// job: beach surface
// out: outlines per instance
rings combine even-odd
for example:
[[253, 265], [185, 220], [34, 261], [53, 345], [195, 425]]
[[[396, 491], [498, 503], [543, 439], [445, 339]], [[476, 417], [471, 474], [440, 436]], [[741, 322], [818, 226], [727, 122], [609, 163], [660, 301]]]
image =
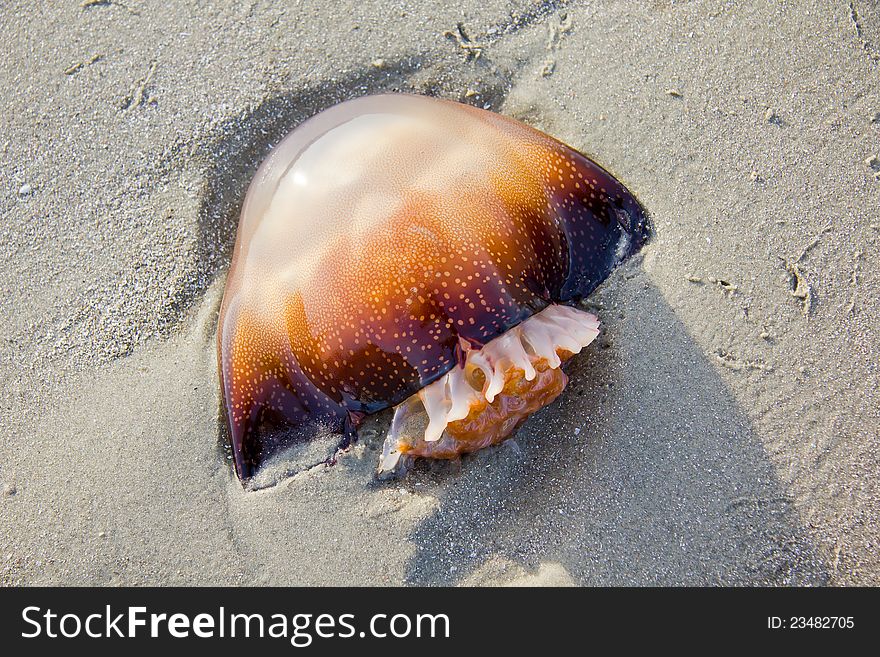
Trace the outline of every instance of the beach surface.
[[[0, 7], [0, 225], [0, 579], [4, 585], [264, 584], [269, 585], [876, 585], [880, 584], [880, 254], [880, 16], [875, 2], [535, 2], [516, 0], [156, 3], [139, 0], [40, 2], [9, 1]], [[257, 492], [241, 489], [223, 444], [215, 349], [216, 322], [240, 206], [250, 178], [273, 144], [307, 117], [341, 100], [383, 91], [406, 91], [460, 100], [517, 118], [594, 157], [622, 180], [652, 213], [655, 239], [589, 299], [604, 326], [600, 339], [573, 361], [566, 393], [524, 425], [513, 440], [456, 462], [420, 465], [403, 480], [381, 483], [373, 476], [389, 413], [369, 418], [356, 445], [333, 466], [315, 466]]]

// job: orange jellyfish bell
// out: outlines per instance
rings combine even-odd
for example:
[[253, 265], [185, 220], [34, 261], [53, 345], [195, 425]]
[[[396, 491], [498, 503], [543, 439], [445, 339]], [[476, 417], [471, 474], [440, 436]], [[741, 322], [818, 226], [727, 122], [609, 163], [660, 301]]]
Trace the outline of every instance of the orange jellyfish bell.
[[408, 95], [378, 95], [340, 103], [304, 122], [277, 145], [257, 172], [245, 199], [219, 320], [218, 339], [220, 381], [237, 474], [244, 481], [283, 449], [329, 434], [341, 435], [340, 445], [350, 442], [363, 416], [397, 405], [379, 465], [380, 472], [393, 471], [415, 456], [447, 458], [504, 440], [532, 412], [553, 400], [566, 385], [560, 365], [598, 335], [598, 319], [571, 306], [593, 291], [616, 267], [644, 244], [650, 231], [646, 213], [632, 194], [603, 168], [566, 145], [513, 119], [455, 102]]

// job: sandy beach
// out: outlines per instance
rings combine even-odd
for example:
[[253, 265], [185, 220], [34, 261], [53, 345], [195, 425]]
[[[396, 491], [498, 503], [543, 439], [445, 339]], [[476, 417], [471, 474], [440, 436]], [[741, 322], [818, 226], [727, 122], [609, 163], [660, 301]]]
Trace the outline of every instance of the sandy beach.
[[[781, 2], [594, 2], [333, 0], [153, 3], [142, 0], [10, 2], [0, 6], [0, 104], [0, 585], [879, 585], [880, 568], [880, 12], [870, 0]], [[604, 331], [571, 365], [566, 393], [523, 425], [514, 440], [453, 462], [424, 464], [399, 481], [380, 482], [373, 475], [390, 413], [368, 418], [358, 443], [333, 466], [317, 466], [255, 493], [241, 489], [222, 438], [215, 344], [217, 317], [240, 209], [249, 180], [271, 147], [303, 120], [339, 101], [389, 90], [460, 100], [519, 119], [587, 153], [621, 179], [651, 212], [655, 238], [589, 299]]]

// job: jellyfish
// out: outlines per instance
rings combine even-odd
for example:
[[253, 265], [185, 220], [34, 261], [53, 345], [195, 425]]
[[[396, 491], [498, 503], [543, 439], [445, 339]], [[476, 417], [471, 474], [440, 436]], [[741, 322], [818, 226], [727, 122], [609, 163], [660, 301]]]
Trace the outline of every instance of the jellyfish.
[[536, 410], [552, 402], [567, 385], [562, 365], [598, 336], [599, 320], [578, 306], [613, 270], [642, 247], [651, 231], [647, 214], [633, 194], [601, 166], [569, 146], [512, 118], [457, 102], [407, 94], [385, 94], [359, 98], [333, 106], [302, 123], [274, 147], [253, 178], [244, 202], [220, 313], [217, 342], [221, 393], [237, 476], [248, 481], [269, 458], [318, 434], [338, 435], [340, 449], [351, 443], [364, 417], [392, 407], [396, 410], [377, 465], [380, 474], [399, 472], [416, 458], [450, 458], [504, 441]]

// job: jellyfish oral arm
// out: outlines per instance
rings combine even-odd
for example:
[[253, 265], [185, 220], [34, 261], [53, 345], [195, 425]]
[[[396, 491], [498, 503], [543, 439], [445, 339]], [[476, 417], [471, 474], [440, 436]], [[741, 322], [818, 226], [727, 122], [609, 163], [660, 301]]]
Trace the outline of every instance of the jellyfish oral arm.
[[446, 374], [397, 406], [390, 430], [385, 442], [378, 469], [380, 475], [395, 473], [407, 462], [416, 457], [450, 458], [504, 441], [531, 414], [554, 400], [564, 389], [568, 379], [561, 369], [562, 363], [591, 343], [599, 335], [599, 322], [595, 315], [566, 306], [553, 304], [478, 349], [467, 349], [463, 365], [457, 365]]

